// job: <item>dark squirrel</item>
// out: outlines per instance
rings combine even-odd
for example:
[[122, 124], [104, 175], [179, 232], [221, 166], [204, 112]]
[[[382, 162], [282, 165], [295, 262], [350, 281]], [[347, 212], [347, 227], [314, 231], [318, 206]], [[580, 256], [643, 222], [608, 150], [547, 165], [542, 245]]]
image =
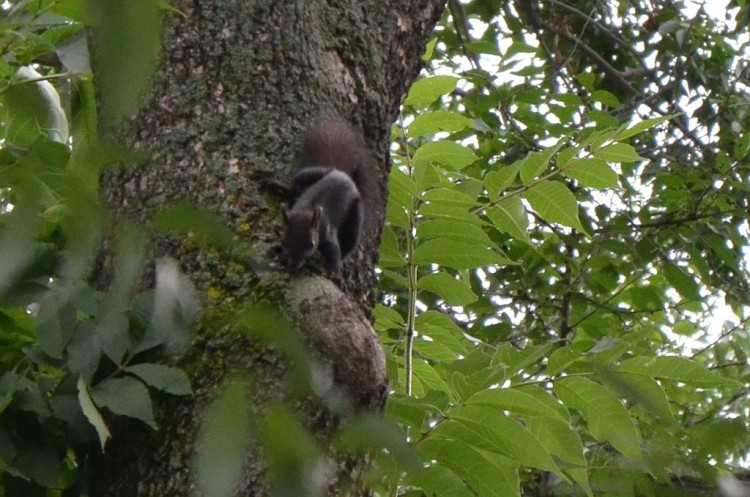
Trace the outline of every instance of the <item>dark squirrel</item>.
[[370, 182], [376, 174], [376, 165], [360, 134], [348, 123], [340, 119], [329, 119], [320, 122], [307, 132], [301, 154], [300, 168], [290, 183], [273, 180], [265, 181], [265, 186], [288, 201], [290, 207], [283, 207], [284, 232], [281, 245], [287, 266], [294, 271], [300, 270], [317, 250], [323, 255], [331, 280], [341, 281], [342, 260], [355, 249], [360, 238], [368, 211], [362, 206], [367, 197], [366, 191], [372, 187]]

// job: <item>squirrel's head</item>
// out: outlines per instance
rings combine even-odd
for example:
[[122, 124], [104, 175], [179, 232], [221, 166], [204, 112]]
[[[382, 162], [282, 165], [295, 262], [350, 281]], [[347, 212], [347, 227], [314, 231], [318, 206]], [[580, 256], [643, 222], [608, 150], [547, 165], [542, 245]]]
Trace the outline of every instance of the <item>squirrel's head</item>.
[[319, 206], [311, 210], [282, 210], [282, 217], [285, 227], [282, 243], [282, 250], [288, 267], [295, 271], [300, 270], [317, 249], [319, 244], [319, 229], [321, 217], [323, 213], [323, 207]]

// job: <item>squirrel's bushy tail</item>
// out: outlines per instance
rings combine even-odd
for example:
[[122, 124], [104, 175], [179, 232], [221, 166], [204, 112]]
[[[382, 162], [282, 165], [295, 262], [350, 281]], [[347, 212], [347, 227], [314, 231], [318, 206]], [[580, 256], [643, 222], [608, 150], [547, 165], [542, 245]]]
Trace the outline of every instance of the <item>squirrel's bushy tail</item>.
[[348, 122], [340, 117], [327, 117], [316, 121], [309, 129], [305, 137], [300, 157], [302, 167], [313, 167], [317, 166], [338, 169], [346, 173], [351, 177], [358, 189], [362, 200], [365, 232], [377, 231], [376, 220], [381, 217], [384, 202], [382, 189], [379, 182], [378, 164], [368, 148], [361, 133]]

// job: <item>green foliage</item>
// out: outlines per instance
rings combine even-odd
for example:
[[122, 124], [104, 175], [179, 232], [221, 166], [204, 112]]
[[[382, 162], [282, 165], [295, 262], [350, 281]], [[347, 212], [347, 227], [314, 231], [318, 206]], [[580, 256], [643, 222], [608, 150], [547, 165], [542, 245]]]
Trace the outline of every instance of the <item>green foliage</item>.
[[98, 32], [97, 42], [93, 44], [94, 56], [102, 90], [109, 97], [103, 100], [102, 113], [102, 121], [106, 124], [116, 123], [128, 115], [135, 106], [150, 83], [155, 68], [161, 46], [161, 27], [160, 0], [111, 0], [105, 3], [94, 0], [85, 0], [87, 22]]
[[[111, 161], [126, 158], [98, 142], [96, 109], [84, 22], [91, 22], [94, 13], [76, 1], [43, 1], [39, 2], [7, 2], [1, 8], [4, 57], [0, 61], [0, 115], [3, 141], [0, 147], [0, 341], [0, 495], [73, 495], [86, 492], [82, 448], [96, 440], [104, 451], [111, 434], [108, 427], [112, 415], [130, 417], [156, 429], [151, 396], [155, 390], [181, 396], [192, 393], [187, 375], [176, 368], [145, 362], [144, 353], [182, 341], [188, 325], [195, 314], [188, 287], [169, 261], [162, 261], [156, 269], [156, 290], [139, 291], [145, 256], [145, 236], [143, 230], [107, 211], [100, 202], [98, 187], [100, 171]], [[113, 120], [135, 104], [132, 92], [140, 92], [151, 76], [146, 69], [159, 41], [154, 36], [140, 39], [142, 52], [127, 49], [127, 91], [105, 83], [105, 94], [112, 96], [110, 113]], [[123, 45], [115, 30], [133, 32], [113, 9], [97, 3], [96, 13], [112, 31], [97, 46], [115, 67], [123, 68]], [[157, 4], [145, 1], [127, 4], [127, 21], [137, 24], [147, 10], [150, 21], [156, 20]], [[95, 265], [104, 263], [102, 243], [108, 240], [107, 282], [91, 280]], [[178, 340], [167, 329], [182, 335]]]
[[[380, 495], [687, 495], [691, 491], [668, 487], [683, 474], [700, 475], [704, 486], [714, 487], [718, 474], [739, 468], [746, 459], [750, 432], [747, 397], [748, 237], [746, 106], [738, 87], [747, 83], [733, 68], [747, 64], [748, 45], [724, 37], [721, 22], [701, 11], [695, 16], [663, 2], [647, 7], [629, 4], [627, 13], [605, 3], [468, 1], [452, 2], [428, 49], [426, 75], [413, 86], [393, 132], [391, 193], [381, 251], [383, 302], [374, 312], [388, 355], [392, 393], [386, 411], [424, 461], [419, 469], [382, 483]], [[731, 430], [738, 443], [708, 443], [726, 439], [723, 429]], [[640, 26], [636, 19], [650, 19], [654, 27]], [[743, 6], [728, 17], [745, 15]]]
[[[369, 475], [378, 495], [683, 495], [690, 492], [668, 486], [683, 475], [699, 476], [707, 486], [746, 461], [750, 430], [746, 364], [748, 356], [748, 176], [747, 83], [746, 6], [731, 2], [735, 27], [672, 3], [514, 2], [471, 0], [453, 3], [426, 50], [427, 74], [412, 87], [393, 133], [394, 151], [381, 259], [383, 302], [374, 312], [387, 350], [392, 389], [384, 418], [352, 419], [334, 439], [342, 453], [369, 454], [375, 470]], [[98, 125], [115, 125], [131, 110], [149, 82], [158, 53], [159, 11], [172, 9], [158, 2], [39, 1], [3, 4], [3, 56], [0, 60], [0, 457], [0, 495], [85, 494], [79, 447], [92, 442], [106, 448], [111, 415], [127, 416], [154, 428], [153, 392], [190, 395], [188, 378], [174, 367], [140, 361], [149, 350], [179, 348], [196, 309], [172, 260], [159, 263], [155, 290], [138, 292], [147, 233], [102, 208], [97, 185], [103, 167], [128, 155], [99, 143]], [[268, 485], [276, 495], [319, 495], [312, 478], [328, 455], [284, 407], [248, 413], [249, 384], [238, 380], [227, 385], [207, 414], [195, 460], [195, 480], [206, 493], [230, 496], [241, 476], [243, 455], [254, 437], [268, 462]], [[311, 358], [282, 321], [265, 309], [252, 309], [232, 324], [261, 329], [252, 337], [268, 342], [294, 365], [289, 374], [293, 394], [311, 395]], [[233, 238], [210, 214], [176, 204], [156, 215], [154, 229], [192, 234], [202, 243], [236, 254]], [[97, 29], [97, 89], [107, 95], [98, 114], [84, 29]], [[91, 281], [104, 239], [110, 242], [107, 281]]]
[[242, 475], [242, 463], [249, 443], [252, 426], [250, 417], [247, 412], [248, 386], [238, 381], [229, 384], [213, 403], [206, 415], [206, 421], [200, 429], [195, 460], [195, 477], [197, 485], [205, 494], [220, 497], [233, 495]]

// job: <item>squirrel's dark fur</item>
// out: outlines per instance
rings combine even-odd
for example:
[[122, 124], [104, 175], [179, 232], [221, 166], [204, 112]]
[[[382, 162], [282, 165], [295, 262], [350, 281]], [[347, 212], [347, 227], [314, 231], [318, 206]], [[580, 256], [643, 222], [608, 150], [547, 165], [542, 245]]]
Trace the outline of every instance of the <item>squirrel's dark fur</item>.
[[368, 209], [363, 209], [363, 192], [371, 187], [371, 181], [376, 173], [374, 161], [361, 136], [351, 125], [340, 119], [327, 119], [316, 124], [306, 135], [300, 158], [300, 168], [290, 183], [269, 180], [265, 184], [289, 202], [290, 208], [283, 208], [284, 233], [282, 241], [282, 248], [288, 267], [298, 271], [317, 250], [321, 252], [332, 280], [341, 280], [342, 260], [357, 246]]

